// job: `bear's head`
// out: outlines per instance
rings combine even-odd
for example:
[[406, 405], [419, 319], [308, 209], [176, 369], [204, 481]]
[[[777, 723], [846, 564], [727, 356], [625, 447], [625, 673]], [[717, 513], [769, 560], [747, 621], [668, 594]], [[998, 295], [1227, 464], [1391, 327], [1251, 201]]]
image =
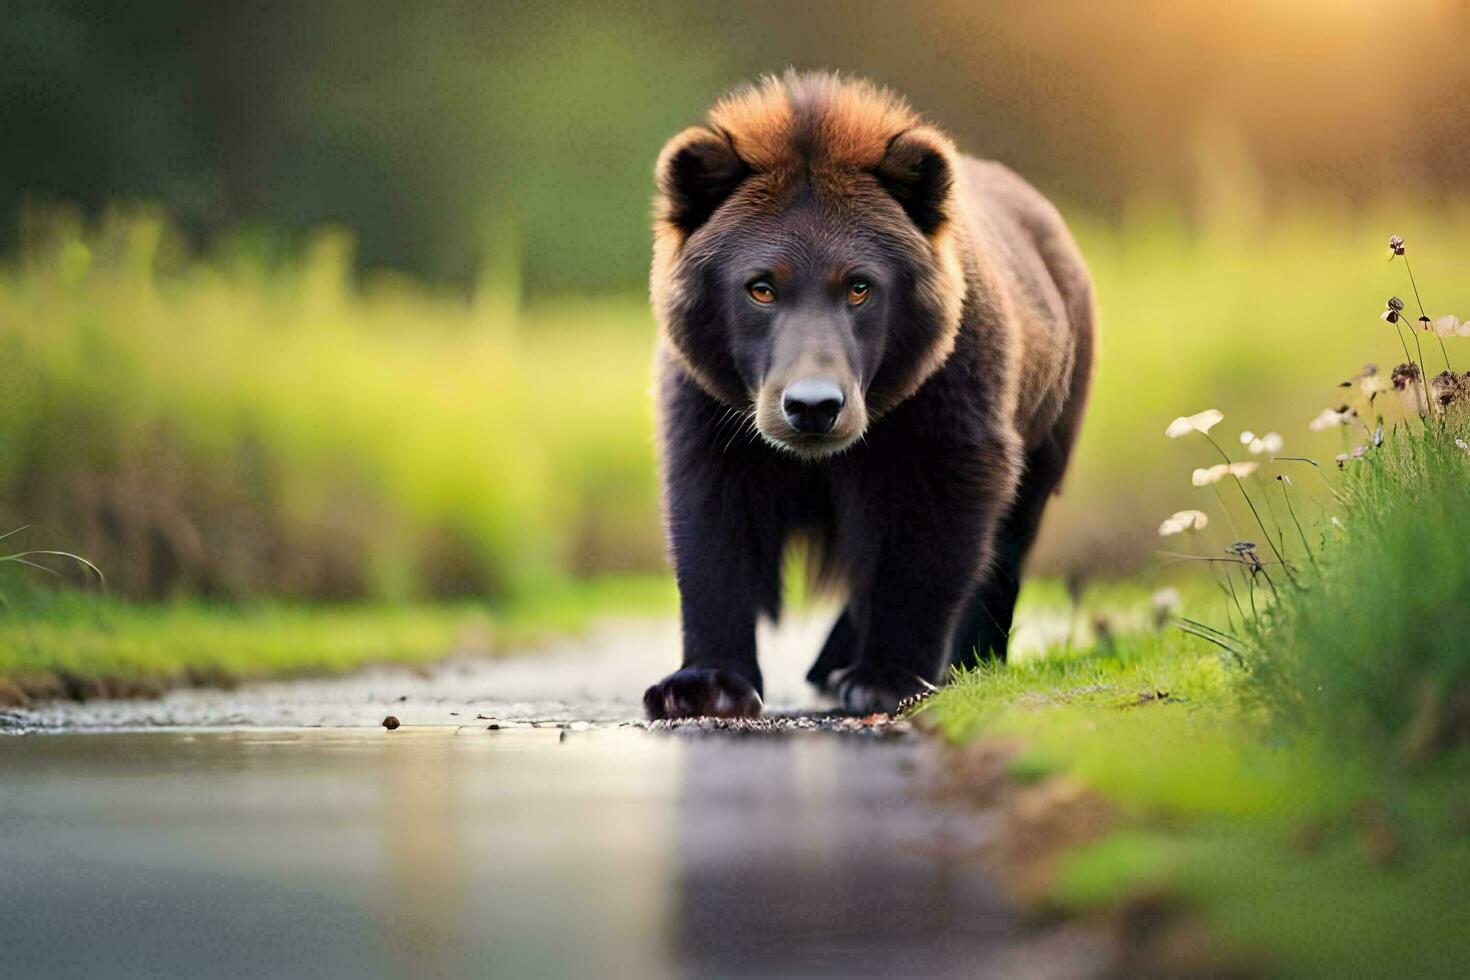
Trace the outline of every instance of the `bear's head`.
[[753, 413], [759, 433], [772, 445], [810, 458], [832, 455], [860, 439], [870, 422], [912, 394], [947, 359], [955, 343], [965, 288], [957, 240], [956, 152], [947, 136], [922, 122], [899, 98], [865, 83], [794, 71], [735, 93], [714, 106], [706, 126], [690, 128], [670, 140], [659, 157], [652, 297], [668, 349], [708, 394]]

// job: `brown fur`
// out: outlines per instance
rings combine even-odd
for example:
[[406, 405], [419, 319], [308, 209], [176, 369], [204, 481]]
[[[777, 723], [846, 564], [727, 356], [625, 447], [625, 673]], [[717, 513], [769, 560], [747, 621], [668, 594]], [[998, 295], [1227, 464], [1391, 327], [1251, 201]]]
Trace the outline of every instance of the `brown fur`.
[[[704, 125], [680, 132], [660, 154], [651, 295], [661, 330], [659, 362], [666, 499], [671, 544], [685, 602], [686, 670], [648, 692], [653, 716], [697, 710], [700, 690], [719, 690], [729, 706], [729, 671], [760, 684], [751, 649], [747, 658], [744, 603], [773, 608], [767, 572], [752, 569], [748, 581], [704, 567], [755, 562], [738, 533], [720, 554], [706, 519], [747, 521], [768, 552], [797, 532], [813, 534], [854, 589], [855, 626], [839, 625], [823, 655], [812, 677], [823, 685], [833, 669], [848, 669], [841, 695], [850, 707], [890, 706], [907, 676], [938, 681], [943, 672], [920, 648], [953, 642], [958, 659], [970, 635], [1003, 657], [1017, 579], [1047, 497], [1058, 485], [1075, 441], [1090, 387], [1095, 315], [1091, 282], [1081, 256], [1055, 207], [1006, 167], [960, 155], [951, 140], [887, 90], [833, 76], [789, 74], [743, 89], [716, 104]], [[729, 317], [758, 317], [720, 297], [734, 257], [787, 243], [804, 262], [852, 254], [885, 257], [904, 273], [880, 343], [866, 350], [852, 321], [790, 317], [766, 347], [746, 351]], [[848, 396], [831, 434], [803, 441], [782, 419], [780, 395], [788, 381], [819, 370], [837, 379]], [[809, 469], [788, 469], [748, 448], [705, 451], [733, 412], [777, 449], [805, 457]], [[728, 656], [709, 654], [715, 619], [736, 636]], [[737, 493], [741, 503], [719, 502], [717, 516], [702, 518], [697, 499]], [[706, 589], [722, 587], [732, 610], [704, 611]], [[841, 282], [841, 264], [812, 274], [811, 282]], [[871, 647], [910, 643], [917, 648], [891, 656]], [[798, 503], [765, 502], [766, 493], [790, 494]], [[700, 681], [699, 670], [722, 678]]]

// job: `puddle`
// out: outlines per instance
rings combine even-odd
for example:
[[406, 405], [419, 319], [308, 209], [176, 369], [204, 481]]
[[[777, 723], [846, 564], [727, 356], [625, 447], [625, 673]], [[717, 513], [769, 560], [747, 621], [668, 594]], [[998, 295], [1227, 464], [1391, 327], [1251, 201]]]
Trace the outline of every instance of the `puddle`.
[[[775, 639], [767, 700], [778, 720], [736, 731], [648, 730], [639, 724], [641, 688], [678, 661], [676, 624], [630, 625], [524, 658], [444, 664], [428, 672], [382, 670], [335, 680], [262, 683], [231, 692], [179, 691], [159, 701], [56, 703], [4, 716], [0, 729], [45, 733], [0, 737], [0, 947], [6, 976], [453, 976], [457, 975], [682, 977], [800, 975], [1087, 976], [1099, 953], [1080, 937], [1024, 929], [973, 856], [988, 832], [984, 814], [947, 809], [934, 800], [936, 746], [900, 727], [819, 720], [800, 674], [827, 625], [817, 620]], [[404, 722], [395, 732], [380, 727], [386, 713]]]
[[820, 974], [973, 975], [1014, 963], [1032, 941], [967, 855], [979, 844], [985, 822], [933, 805], [921, 790], [928, 762], [923, 741], [809, 733], [780, 738], [674, 735], [628, 730], [485, 730], [477, 728], [328, 732], [168, 732], [0, 738], [0, 942], [10, 976], [300, 975], [705, 976]]

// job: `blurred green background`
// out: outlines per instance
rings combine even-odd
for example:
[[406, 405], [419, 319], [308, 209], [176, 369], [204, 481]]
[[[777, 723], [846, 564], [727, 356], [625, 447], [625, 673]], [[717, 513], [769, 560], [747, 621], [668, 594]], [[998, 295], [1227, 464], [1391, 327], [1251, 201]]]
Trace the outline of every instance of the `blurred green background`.
[[1103, 577], [1132, 573], [1150, 562], [1161, 517], [1202, 500], [1187, 478], [1197, 460], [1161, 436], [1173, 416], [1220, 407], [1226, 432], [1280, 430], [1289, 452], [1332, 457], [1343, 433], [1308, 434], [1306, 424], [1366, 360], [1401, 361], [1396, 337], [1376, 316], [1391, 293], [1409, 294], [1401, 264], [1386, 264], [1388, 234], [1405, 236], [1432, 312], [1470, 316], [1464, 257], [1470, 253], [1470, 150], [1461, 121], [1470, 109], [1469, 8], [1461, 3], [1142, 3], [722, 4], [50, 3], [10, 0], [0, 38], [0, 358], [0, 524], [33, 524], [23, 543], [85, 553], [121, 596], [385, 600], [518, 595], [584, 577], [662, 568], [648, 375], [654, 331], [645, 300], [652, 162], [663, 142], [736, 83], [792, 64], [860, 73], [902, 91], [970, 152], [1007, 161], [1054, 198], [1073, 224], [1100, 285], [1104, 336], [1095, 398], [1073, 474], [1046, 527], [1035, 561], [1041, 572]]

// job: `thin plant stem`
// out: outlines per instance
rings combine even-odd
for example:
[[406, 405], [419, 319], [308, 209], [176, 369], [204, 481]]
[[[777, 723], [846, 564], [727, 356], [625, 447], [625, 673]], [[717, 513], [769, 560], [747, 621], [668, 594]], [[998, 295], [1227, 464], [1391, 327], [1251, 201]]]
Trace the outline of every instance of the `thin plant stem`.
[[[1278, 561], [1285, 565], [1284, 560], [1274, 544], [1271, 540], [1270, 535], [1265, 526], [1241, 479], [1233, 473], [1231, 475], [1239, 489], [1274, 554]], [[1228, 466], [1231, 462], [1230, 458], [1215, 440], [1207, 433], [1201, 433], [1220, 454]]]
[[[1406, 270], [1410, 279], [1415, 298], [1422, 317], [1427, 320], [1428, 316], [1418, 290], [1417, 285], [1410, 263], [1405, 253], [1403, 257]], [[1439, 336], [1436, 330], [1435, 335], [1441, 347], [1447, 371], [1453, 371], [1447, 355], [1447, 350], [1443, 342], [1443, 338]]]
[[1273, 461], [1291, 461], [1309, 463], [1321, 478], [1331, 494], [1340, 503], [1345, 503], [1346, 501], [1342, 494], [1332, 483], [1327, 474], [1318, 462], [1307, 457], [1291, 456], [1283, 456], [1279, 457], [1273, 457]]
[[1229, 569], [1226, 568], [1224, 578], [1225, 587], [1228, 589], [1228, 594], [1240, 615], [1243, 623], [1247, 619], [1235, 588], [1234, 581]]
[[[1416, 362], [1413, 355], [1409, 352], [1406, 341], [1404, 339], [1397, 319], [1394, 324], [1396, 333], [1401, 341], [1407, 361], [1417, 367], [1422, 378], [1424, 371], [1424, 367], [1422, 363]], [[1426, 414], [1429, 412], [1429, 407], [1427, 387], [1423, 394]], [[1418, 345], [1418, 340], [1416, 335], [1416, 348]]]
[[1206, 641], [1229, 653], [1238, 666], [1243, 666], [1245, 661], [1242, 653], [1233, 647], [1206, 633], [1195, 630], [1187, 626], [1181, 625], [1178, 629], [1187, 634]]
[[74, 562], [97, 577], [99, 581], [105, 584], [105, 577], [98, 567], [83, 557], [70, 553], [56, 550], [38, 549], [0, 556], [0, 562], [14, 562], [46, 570], [55, 574], [54, 570], [38, 564], [30, 559], [40, 556], [60, 557]]
[[1280, 521], [1274, 510], [1274, 506], [1270, 499], [1269, 493], [1266, 493], [1263, 498], [1267, 506], [1268, 514], [1272, 519], [1273, 524], [1277, 529], [1277, 542], [1280, 551], [1283, 555], [1285, 551], [1285, 538], [1284, 527]]
[[1216, 497], [1222, 511], [1226, 515], [1227, 522], [1230, 526], [1232, 535], [1236, 540], [1240, 540], [1240, 535], [1234, 524], [1232, 516], [1218, 487], [1218, 483], [1212, 483], [1211, 488]]
[[1422, 353], [1422, 347], [1419, 340], [1418, 331], [1411, 328], [1411, 333], [1414, 337], [1416, 349], [1419, 355], [1420, 382], [1423, 389], [1423, 395], [1426, 408], [1426, 415], [1432, 415], [1432, 405], [1429, 398], [1427, 372]]
[[1177, 620], [1197, 629], [1203, 630], [1226, 639], [1235, 640], [1240, 639], [1233, 634], [1219, 629], [1203, 622], [1184, 616], [1177, 616]]
[[1287, 485], [1283, 480], [1282, 485], [1283, 496], [1290, 515], [1299, 533], [1305, 550], [1312, 564], [1320, 570], [1320, 567], [1305, 535], [1304, 530], [1295, 512], [1291, 501]]
[[1264, 565], [1269, 564], [1281, 564], [1277, 562], [1252, 562], [1243, 558], [1187, 554], [1168, 551], [1157, 551], [1156, 553], [1172, 559], [1168, 564], [1180, 561], [1197, 561], [1211, 563], [1241, 565], [1254, 568], [1256, 564]]
[[[1265, 569], [1264, 564], [1257, 562], [1254, 566], [1252, 572], [1252, 579], [1257, 572], [1265, 579], [1272, 592], [1274, 598], [1279, 599], [1279, 595], [1272, 579]], [[1283, 563], [1283, 568], [1286, 568], [1289, 574], [1289, 567]]]

